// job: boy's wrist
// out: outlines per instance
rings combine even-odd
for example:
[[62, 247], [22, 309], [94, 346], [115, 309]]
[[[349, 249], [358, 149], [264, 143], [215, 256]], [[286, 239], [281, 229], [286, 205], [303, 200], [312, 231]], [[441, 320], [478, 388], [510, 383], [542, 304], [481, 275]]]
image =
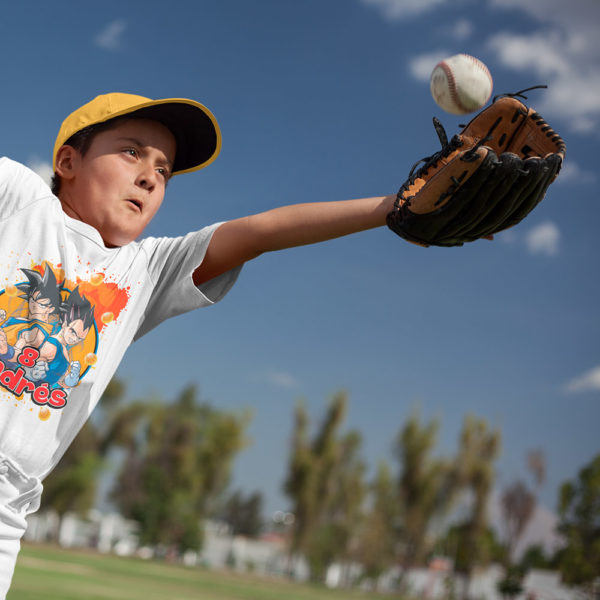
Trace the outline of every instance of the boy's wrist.
[[381, 205], [382, 207], [381, 212], [382, 214], [381, 225], [387, 225], [387, 215], [392, 211], [394, 207], [394, 203], [396, 199], [396, 195], [394, 194], [392, 195], [388, 195], [383, 197]]

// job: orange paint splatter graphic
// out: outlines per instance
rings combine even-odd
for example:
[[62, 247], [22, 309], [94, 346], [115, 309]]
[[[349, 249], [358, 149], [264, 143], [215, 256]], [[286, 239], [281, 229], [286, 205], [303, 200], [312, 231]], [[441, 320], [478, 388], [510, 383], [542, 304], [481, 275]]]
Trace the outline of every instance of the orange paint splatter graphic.
[[[110, 322], [118, 320], [118, 316], [126, 306], [129, 298], [129, 288], [121, 289], [114, 283], [104, 281], [102, 284], [96, 284], [89, 282], [78, 280], [79, 289], [80, 293], [94, 305], [94, 313], [97, 326], [100, 332]], [[107, 318], [109, 314], [113, 316]]]

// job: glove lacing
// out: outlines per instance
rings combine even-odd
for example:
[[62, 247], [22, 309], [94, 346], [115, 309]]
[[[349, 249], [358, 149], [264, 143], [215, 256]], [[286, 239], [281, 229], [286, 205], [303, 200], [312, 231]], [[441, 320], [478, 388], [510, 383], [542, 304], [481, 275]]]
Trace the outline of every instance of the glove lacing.
[[518, 97], [522, 98], [526, 100], [527, 98], [523, 93], [529, 91], [536, 89], [545, 89], [549, 87], [546, 85], [537, 85], [512, 93], [505, 93], [498, 95], [493, 98], [492, 103], [498, 99], [504, 97], [509, 97], [513, 98]]
[[[433, 124], [442, 147], [439, 151], [430, 156], [420, 159], [412, 166], [407, 179], [401, 187], [397, 195], [395, 203], [396, 208], [399, 208], [402, 199], [407, 207], [410, 205], [410, 198], [402, 198], [402, 194], [412, 186], [417, 178], [423, 177], [427, 175], [428, 169], [437, 167], [438, 162], [443, 158], [448, 156], [457, 149], [465, 144], [458, 135], [454, 135], [449, 143], [444, 127], [436, 117], [433, 117]], [[425, 163], [417, 171], [416, 169], [421, 163]]]
[[[442, 147], [439, 151], [428, 157], [422, 158], [413, 165], [406, 180], [398, 192], [394, 205], [398, 210], [402, 206], [409, 208], [411, 200], [413, 196], [403, 198], [403, 193], [407, 191], [414, 183], [417, 178], [426, 177], [429, 168], [436, 168], [439, 161], [448, 156], [456, 150], [464, 145], [464, 142], [458, 134], [454, 135], [449, 142], [444, 128], [439, 119], [433, 116], [433, 124]], [[471, 162], [478, 159], [477, 150], [492, 138], [491, 131], [486, 136], [477, 142], [477, 144], [462, 156], [461, 160], [467, 162]], [[466, 173], [459, 177], [451, 176], [453, 182], [449, 189], [442, 193], [438, 199], [434, 204], [438, 205], [448, 196], [452, 194], [459, 188]], [[421, 163], [425, 163], [417, 172], [416, 169]]]

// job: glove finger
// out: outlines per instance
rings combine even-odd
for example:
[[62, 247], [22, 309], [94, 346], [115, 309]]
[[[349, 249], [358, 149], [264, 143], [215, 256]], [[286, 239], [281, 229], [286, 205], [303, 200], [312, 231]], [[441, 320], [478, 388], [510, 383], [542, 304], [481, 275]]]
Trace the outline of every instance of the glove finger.
[[506, 191], [504, 183], [506, 179], [515, 178], [516, 174], [511, 171], [505, 171], [503, 163], [499, 161], [494, 153], [490, 151], [486, 159], [486, 169], [478, 171], [468, 182], [457, 191], [453, 200], [459, 202], [463, 207], [454, 220], [440, 234], [441, 239], [446, 239], [454, 237], [467, 239], [472, 236], [479, 237], [476, 232], [481, 228], [481, 224], [503, 199]]
[[494, 173], [486, 181], [481, 183], [481, 188], [475, 202], [479, 209], [472, 219], [466, 222], [458, 229], [457, 234], [473, 240], [483, 236], [495, 233], [518, 209], [527, 195], [524, 188], [524, 182], [525, 172], [522, 167], [523, 161], [513, 154], [504, 154], [496, 158]]
[[547, 159], [527, 159], [524, 163], [525, 169], [529, 171], [532, 182], [532, 187], [528, 186], [524, 191], [523, 198], [519, 206], [504, 220], [502, 229], [496, 229], [499, 231], [515, 225], [526, 217], [544, 197], [549, 186], [552, 182], [560, 169], [562, 161], [561, 157], [557, 155], [553, 155]]
[[543, 198], [548, 187], [555, 177], [561, 161], [559, 156], [557, 160], [549, 160], [534, 158], [524, 161], [512, 154], [504, 154], [499, 157], [500, 163], [495, 174], [503, 189], [499, 191], [498, 186], [485, 188], [485, 195], [495, 195], [493, 202], [484, 202], [488, 209], [481, 213], [481, 220], [476, 223], [472, 221], [469, 226], [465, 226], [457, 234], [469, 240], [473, 240], [499, 232], [517, 224], [527, 216]]

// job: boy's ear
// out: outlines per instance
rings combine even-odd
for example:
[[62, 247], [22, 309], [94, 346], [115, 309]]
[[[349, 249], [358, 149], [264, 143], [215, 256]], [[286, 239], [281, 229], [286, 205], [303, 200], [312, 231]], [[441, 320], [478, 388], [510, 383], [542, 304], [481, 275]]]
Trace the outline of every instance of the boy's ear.
[[70, 179], [74, 176], [76, 167], [81, 156], [80, 152], [73, 147], [68, 145], [64, 145], [59, 148], [56, 157], [56, 165], [55, 169], [57, 174], [64, 179]]

